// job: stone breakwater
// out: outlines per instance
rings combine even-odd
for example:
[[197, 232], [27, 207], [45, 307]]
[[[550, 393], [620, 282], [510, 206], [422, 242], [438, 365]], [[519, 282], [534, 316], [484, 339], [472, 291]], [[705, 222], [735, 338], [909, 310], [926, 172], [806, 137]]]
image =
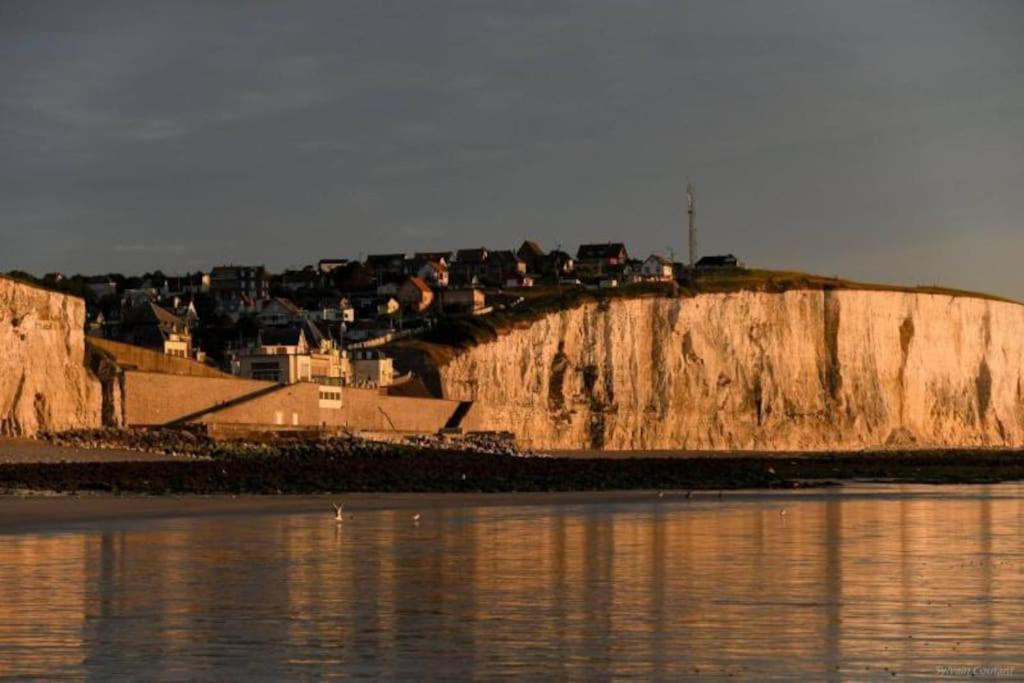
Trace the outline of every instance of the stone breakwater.
[[102, 392], [99, 383], [84, 365], [84, 337], [85, 303], [80, 299], [43, 290], [0, 277], [0, 436], [34, 436], [40, 431], [59, 430], [100, 425]]
[[329, 436], [268, 436], [267, 440], [257, 441], [236, 440], [226, 441], [214, 439], [198, 429], [141, 429], [97, 428], [42, 434], [41, 438], [52, 445], [70, 449], [131, 451], [179, 457], [204, 458], [251, 457], [276, 457], [297, 454], [328, 455], [342, 457], [356, 454], [365, 455], [384, 455], [397, 452], [438, 451], [526, 457], [536, 455], [517, 447], [510, 435], [472, 434], [460, 437], [446, 436], [409, 436], [399, 442], [370, 440], [351, 435]]
[[[1024, 479], [1024, 461], [1020, 452], [932, 453], [919, 451], [879, 454], [828, 454], [796, 458], [770, 457], [637, 458], [633, 459], [487, 456], [475, 452], [412, 448], [380, 443], [343, 451], [294, 445], [264, 457], [229, 455], [225, 457], [123, 462], [0, 463], [0, 493], [34, 491], [136, 493], [149, 494], [285, 493], [298, 494], [360, 492], [457, 492], [663, 490], [665, 500], [714, 499], [719, 490], [762, 488], [786, 489], [832, 485], [848, 479], [940, 483], [987, 483]], [[654, 504], [663, 498], [652, 493], [650, 500]]]
[[1024, 306], [979, 298], [906, 292], [851, 290], [795, 290], [782, 293], [741, 292], [679, 297], [613, 299], [555, 313], [464, 352], [437, 370], [444, 398], [475, 402], [462, 425], [466, 430], [510, 430], [523, 445], [539, 449], [640, 449], [804, 451], [1018, 447], [1024, 445]]

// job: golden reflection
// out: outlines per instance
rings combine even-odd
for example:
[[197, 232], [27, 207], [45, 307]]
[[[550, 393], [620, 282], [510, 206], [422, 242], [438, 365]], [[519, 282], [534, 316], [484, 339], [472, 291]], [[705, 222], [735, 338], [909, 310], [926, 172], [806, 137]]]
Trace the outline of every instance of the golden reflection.
[[1024, 582], [1019, 485], [936, 489], [891, 487], [779, 497], [769, 495], [613, 504], [427, 508], [418, 526], [404, 510], [358, 512], [339, 525], [324, 514], [184, 519], [56, 535], [1, 536], [0, 597], [7, 618], [0, 621], [0, 676], [101, 676], [117, 671], [159, 678], [211, 672], [211, 666], [264, 675], [372, 674], [384, 678], [462, 676], [485, 672], [554, 677], [619, 676], [673, 678], [696, 673], [754, 678], [776, 671], [798, 671], [810, 678], [885, 675], [893, 671], [930, 677], [942, 666], [1021, 666]]

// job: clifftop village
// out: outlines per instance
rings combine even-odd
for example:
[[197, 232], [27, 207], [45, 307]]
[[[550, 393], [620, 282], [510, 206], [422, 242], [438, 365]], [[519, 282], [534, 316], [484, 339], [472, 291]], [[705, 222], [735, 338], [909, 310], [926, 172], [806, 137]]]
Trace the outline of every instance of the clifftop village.
[[432, 252], [373, 254], [363, 260], [323, 259], [316, 265], [272, 275], [264, 266], [223, 265], [204, 272], [172, 277], [158, 272], [139, 277], [110, 275], [74, 278], [74, 283], [59, 274], [46, 274], [42, 284], [79, 293], [88, 301], [88, 336], [124, 343], [215, 366], [237, 377], [287, 384], [311, 381], [329, 394], [331, 386], [378, 388], [397, 386], [411, 379], [396, 372], [392, 358], [379, 348], [392, 341], [426, 331], [445, 316], [480, 316], [520, 305], [532, 291], [574, 288], [615, 288], [641, 282], [668, 282], [689, 277], [691, 271], [743, 268], [734, 256], [708, 256], [687, 267], [655, 253], [642, 260], [631, 258], [624, 243], [581, 244], [575, 255], [559, 250], [545, 252], [537, 242], [527, 240], [516, 251], [479, 248]]

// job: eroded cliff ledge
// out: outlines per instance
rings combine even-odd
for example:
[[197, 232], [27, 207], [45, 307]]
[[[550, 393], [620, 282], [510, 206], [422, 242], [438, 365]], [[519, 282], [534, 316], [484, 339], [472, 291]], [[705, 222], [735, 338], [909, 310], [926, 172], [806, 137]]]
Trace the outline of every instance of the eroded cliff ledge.
[[674, 449], [808, 451], [889, 447], [1024, 447], [1024, 401], [1021, 382], [1024, 363], [1024, 306], [998, 300], [917, 292], [815, 289], [774, 293], [746, 291], [599, 301], [551, 314], [458, 354], [436, 369], [444, 397], [476, 402], [461, 426], [466, 430], [511, 430], [526, 444], [536, 448]]
[[32, 436], [42, 431], [99, 426], [102, 400], [99, 383], [84, 366], [84, 333], [85, 301], [57, 293], [50, 292], [0, 277], [0, 436]]

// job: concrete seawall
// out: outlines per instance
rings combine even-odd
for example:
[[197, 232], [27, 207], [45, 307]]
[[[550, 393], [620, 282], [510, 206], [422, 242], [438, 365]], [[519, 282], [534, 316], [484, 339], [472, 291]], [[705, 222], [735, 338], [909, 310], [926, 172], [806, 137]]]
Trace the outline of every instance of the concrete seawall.
[[340, 401], [321, 401], [319, 385], [307, 383], [286, 385], [236, 378], [182, 376], [129, 370], [124, 373], [124, 405], [125, 423], [130, 426], [150, 426], [191, 423], [274, 428], [343, 428], [361, 432], [393, 432], [407, 434], [433, 434], [442, 429], [459, 407], [459, 402], [439, 399], [388, 396], [382, 390], [344, 387], [331, 389], [340, 393]]

